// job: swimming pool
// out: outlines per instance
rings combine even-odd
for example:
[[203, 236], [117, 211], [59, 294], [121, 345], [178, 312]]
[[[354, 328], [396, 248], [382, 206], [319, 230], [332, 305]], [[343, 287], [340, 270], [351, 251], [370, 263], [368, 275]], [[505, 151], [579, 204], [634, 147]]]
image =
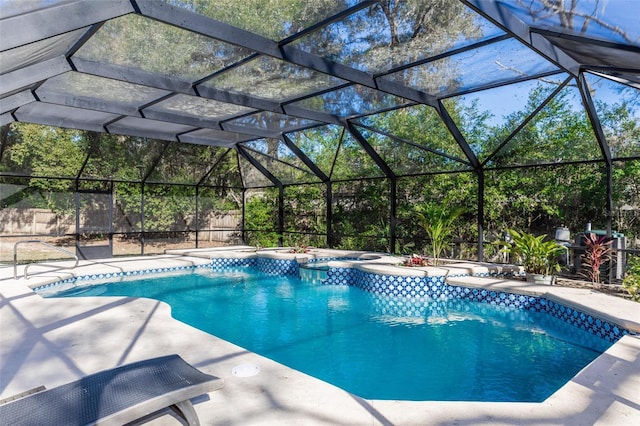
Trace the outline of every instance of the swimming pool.
[[492, 305], [456, 298], [420, 301], [391, 295], [379, 295], [349, 286], [316, 285], [289, 277], [266, 276], [249, 267], [225, 271], [213, 271], [203, 268], [159, 277], [146, 277], [114, 283], [77, 287], [55, 296], [74, 296], [117, 295], [154, 298], [169, 303], [175, 318], [255, 352], [338, 386], [361, 397], [372, 399], [414, 400], [543, 401], [609, 346], [609, 342], [545, 313]]

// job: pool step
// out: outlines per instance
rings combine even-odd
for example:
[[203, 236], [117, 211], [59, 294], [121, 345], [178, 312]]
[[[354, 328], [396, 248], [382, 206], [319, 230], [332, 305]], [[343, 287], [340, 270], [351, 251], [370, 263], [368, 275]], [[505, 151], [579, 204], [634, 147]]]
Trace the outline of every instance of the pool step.
[[327, 279], [327, 269], [321, 268], [314, 268], [304, 267], [301, 265], [299, 269], [300, 273], [300, 277], [302, 281], [309, 282], [316, 284], [320, 284]]

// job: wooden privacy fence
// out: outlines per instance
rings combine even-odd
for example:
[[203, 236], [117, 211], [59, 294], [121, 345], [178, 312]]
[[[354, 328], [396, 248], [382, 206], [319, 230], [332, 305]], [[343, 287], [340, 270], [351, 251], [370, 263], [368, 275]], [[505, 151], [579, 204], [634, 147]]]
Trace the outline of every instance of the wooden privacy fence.
[[6, 208], [0, 210], [0, 234], [5, 235], [42, 235], [61, 236], [75, 232], [75, 218], [71, 215], [60, 216], [50, 210], [34, 208]]

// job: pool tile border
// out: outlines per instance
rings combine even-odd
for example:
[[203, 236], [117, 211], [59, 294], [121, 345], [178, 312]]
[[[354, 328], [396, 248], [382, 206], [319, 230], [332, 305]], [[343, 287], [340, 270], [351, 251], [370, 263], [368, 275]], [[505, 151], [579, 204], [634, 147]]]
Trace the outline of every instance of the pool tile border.
[[[409, 276], [378, 274], [361, 270], [356, 268], [340, 267], [328, 267], [326, 285], [342, 285], [353, 286], [375, 294], [427, 301], [437, 299], [459, 298], [504, 307], [529, 310], [539, 312], [547, 313], [581, 329], [611, 342], [615, 342], [625, 335], [638, 335], [614, 323], [543, 297], [478, 288], [465, 287], [448, 284], [445, 276]], [[410, 304], [399, 305], [399, 310], [394, 314], [410, 317], [415, 307]], [[484, 273], [473, 276], [488, 276]], [[402, 310], [403, 306], [408, 309]]]
[[198, 265], [178, 266], [154, 268], [150, 268], [139, 270], [111, 272], [74, 276], [35, 287], [32, 289], [37, 292], [51, 289], [55, 287], [68, 284], [72, 284], [84, 281], [97, 281], [140, 276], [153, 274], [191, 270], [206, 268], [211, 268], [211, 264], [202, 264]]
[[[608, 341], [615, 342], [625, 335], [639, 335], [612, 322], [553, 301], [543, 297], [484, 289], [450, 285], [446, 283], [445, 276], [411, 276], [379, 274], [365, 271], [355, 268], [330, 266], [327, 272], [327, 279], [322, 282], [323, 285], [341, 285], [352, 286], [377, 295], [403, 298], [406, 302], [395, 304], [393, 315], [410, 316], [415, 315], [417, 303], [423, 304], [435, 299], [460, 298], [498, 306], [544, 312]], [[299, 265], [297, 259], [278, 259], [251, 256], [239, 258], [212, 258], [210, 263], [191, 266], [178, 266], [75, 276], [33, 288], [36, 292], [50, 290], [55, 287], [85, 281], [97, 281], [154, 274], [207, 268], [216, 271], [239, 267], [254, 267], [261, 272], [270, 275], [279, 275], [300, 276]], [[338, 258], [312, 259], [316, 262], [337, 260]], [[484, 276], [488, 274], [478, 274]]]

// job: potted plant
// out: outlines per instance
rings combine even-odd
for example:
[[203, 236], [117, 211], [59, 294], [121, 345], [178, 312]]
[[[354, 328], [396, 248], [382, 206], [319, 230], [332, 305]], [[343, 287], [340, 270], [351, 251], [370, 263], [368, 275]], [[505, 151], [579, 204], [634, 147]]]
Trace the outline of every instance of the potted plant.
[[528, 280], [540, 284], [552, 284], [554, 279], [554, 273], [560, 271], [561, 267], [557, 257], [565, 250], [564, 247], [553, 240], [545, 240], [546, 235], [535, 235], [531, 233], [521, 232], [514, 230], [509, 230], [509, 236], [511, 237], [509, 241], [500, 241], [499, 244], [504, 245], [503, 251], [510, 254], [512, 259], [517, 259], [522, 265], [524, 269]]

